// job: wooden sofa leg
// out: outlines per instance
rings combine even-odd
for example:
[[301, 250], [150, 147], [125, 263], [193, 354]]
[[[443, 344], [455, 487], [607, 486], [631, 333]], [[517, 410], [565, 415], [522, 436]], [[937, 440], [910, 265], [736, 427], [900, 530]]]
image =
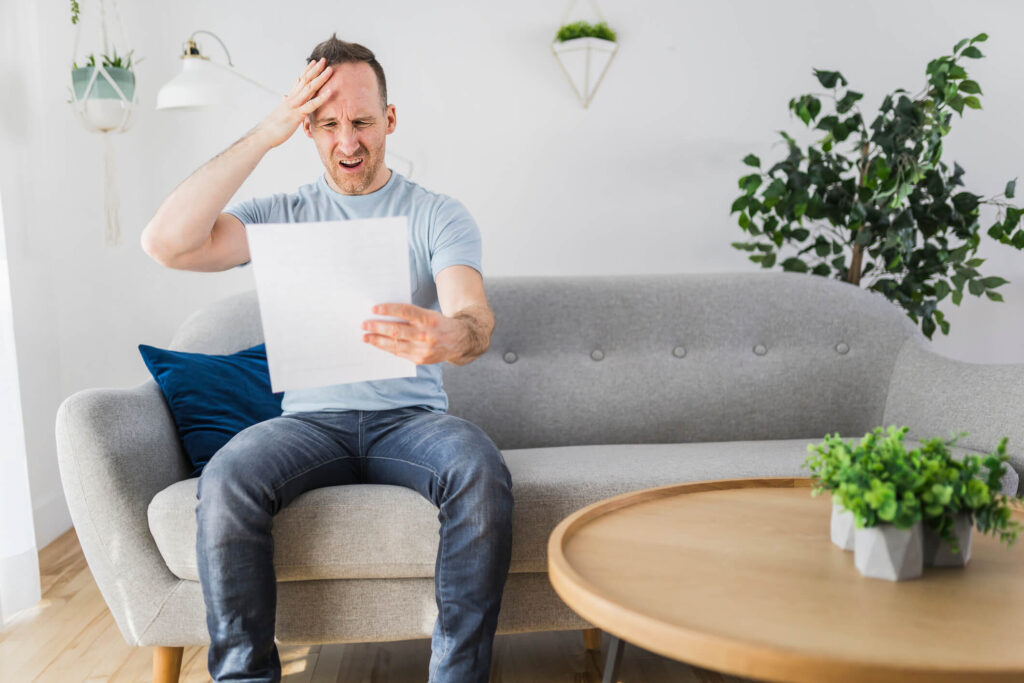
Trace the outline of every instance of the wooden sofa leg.
[[153, 679], [154, 683], [179, 683], [179, 678], [184, 647], [169, 647], [159, 646], [153, 648]]
[[600, 629], [594, 628], [589, 629], [584, 629], [583, 632], [585, 649], [600, 652], [602, 640], [602, 633]]

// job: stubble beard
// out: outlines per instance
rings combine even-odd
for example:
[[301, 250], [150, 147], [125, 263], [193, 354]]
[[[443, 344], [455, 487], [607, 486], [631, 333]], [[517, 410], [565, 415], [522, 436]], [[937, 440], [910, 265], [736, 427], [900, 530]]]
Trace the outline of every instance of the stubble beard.
[[332, 161], [331, 176], [335, 184], [345, 195], [356, 195], [365, 194], [372, 185], [377, 177], [383, 162], [384, 154], [382, 150], [371, 152], [367, 151], [363, 156], [364, 160], [363, 167], [358, 174], [351, 174], [345, 173], [340, 169], [337, 161]]

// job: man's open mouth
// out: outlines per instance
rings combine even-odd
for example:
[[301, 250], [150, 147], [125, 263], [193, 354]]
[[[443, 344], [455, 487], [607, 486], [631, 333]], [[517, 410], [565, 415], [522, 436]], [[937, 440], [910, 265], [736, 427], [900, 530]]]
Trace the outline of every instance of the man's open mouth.
[[356, 170], [360, 168], [363, 162], [362, 158], [357, 159], [349, 160], [339, 160], [339, 165], [347, 170]]

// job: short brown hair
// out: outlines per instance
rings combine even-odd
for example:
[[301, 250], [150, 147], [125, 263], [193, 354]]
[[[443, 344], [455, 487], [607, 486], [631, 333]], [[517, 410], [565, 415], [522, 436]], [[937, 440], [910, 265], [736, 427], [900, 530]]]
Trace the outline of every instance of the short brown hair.
[[336, 33], [317, 45], [307, 59], [307, 63], [323, 59], [327, 60], [325, 66], [348, 63], [365, 62], [373, 69], [377, 79], [382, 103], [382, 107], [386, 109], [388, 101], [385, 75], [382, 67], [371, 50], [360, 44], [343, 41], [337, 38]]

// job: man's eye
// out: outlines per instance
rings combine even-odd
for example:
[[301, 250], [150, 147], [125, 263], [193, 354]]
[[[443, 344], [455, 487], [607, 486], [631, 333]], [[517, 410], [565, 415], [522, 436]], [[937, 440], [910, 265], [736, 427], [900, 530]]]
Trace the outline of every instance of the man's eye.
[[365, 127], [370, 125], [370, 122], [364, 121], [358, 121], [353, 124], [360, 128]]

